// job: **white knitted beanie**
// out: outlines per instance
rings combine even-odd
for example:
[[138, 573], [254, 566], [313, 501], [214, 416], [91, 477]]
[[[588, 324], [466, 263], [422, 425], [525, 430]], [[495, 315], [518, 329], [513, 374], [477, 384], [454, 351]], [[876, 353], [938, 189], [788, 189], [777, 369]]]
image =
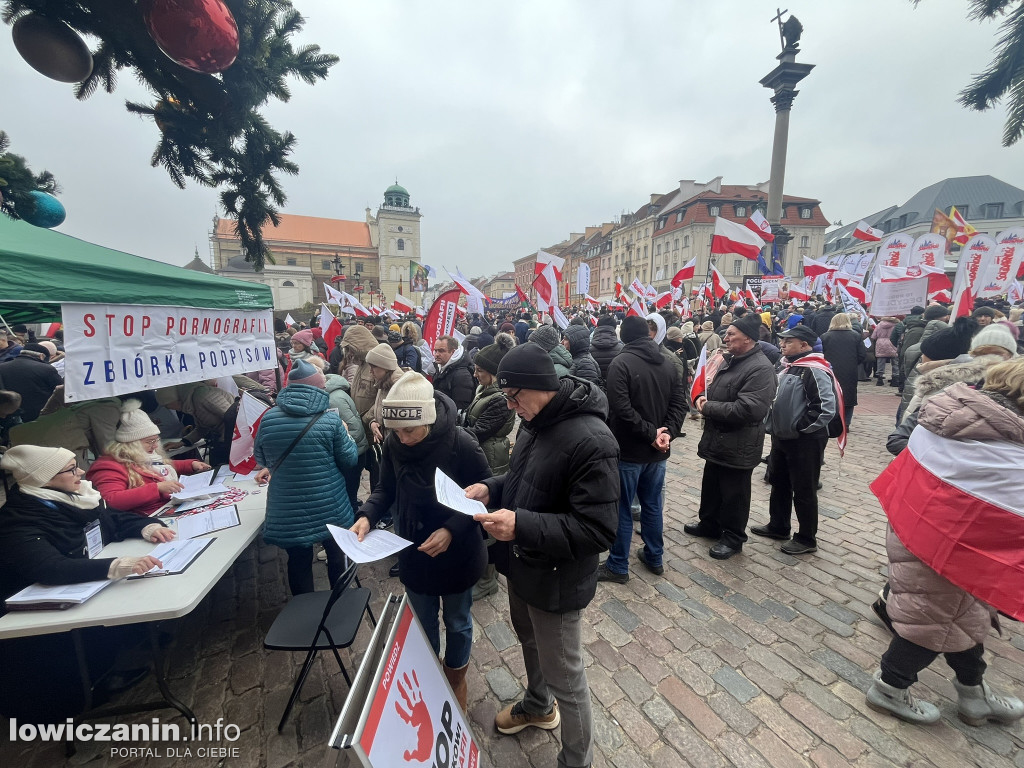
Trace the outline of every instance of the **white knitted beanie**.
[[432, 425], [436, 420], [436, 412], [433, 385], [419, 373], [409, 371], [404, 374], [392, 387], [382, 403], [382, 413], [385, 426], [392, 429], [424, 425]]
[[365, 358], [367, 363], [389, 371], [393, 371], [399, 368], [397, 358], [392, 348], [387, 343], [381, 343], [367, 353]]
[[122, 443], [128, 443], [154, 436], [159, 435], [160, 431], [145, 412], [141, 410], [141, 401], [134, 399], [128, 399], [121, 405], [121, 416], [115, 434], [115, 441]]
[[67, 464], [76, 458], [73, 452], [64, 448], [21, 445], [8, 449], [0, 460], [0, 467], [12, 473], [16, 483], [21, 486], [42, 487], [65, 468]]

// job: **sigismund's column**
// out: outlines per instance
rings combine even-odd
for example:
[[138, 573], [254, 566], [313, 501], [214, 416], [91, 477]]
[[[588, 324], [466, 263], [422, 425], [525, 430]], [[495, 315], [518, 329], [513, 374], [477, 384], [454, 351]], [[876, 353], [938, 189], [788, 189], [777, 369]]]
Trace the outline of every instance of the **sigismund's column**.
[[795, 62], [803, 27], [795, 16], [790, 15], [786, 22], [781, 23], [781, 12], [775, 20], [779, 22], [782, 51], [777, 58], [779, 65], [759, 81], [761, 85], [774, 91], [774, 95], [770, 99], [776, 110], [776, 119], [772, 154], [767, 218], [783, 257], [787, 255], [784, 251], [786, 244], [793, 238], [781, 224], [783, 193], [787, 155], [790, 112], [798, 91], [794, 87], [808, 75], [815, 65]]

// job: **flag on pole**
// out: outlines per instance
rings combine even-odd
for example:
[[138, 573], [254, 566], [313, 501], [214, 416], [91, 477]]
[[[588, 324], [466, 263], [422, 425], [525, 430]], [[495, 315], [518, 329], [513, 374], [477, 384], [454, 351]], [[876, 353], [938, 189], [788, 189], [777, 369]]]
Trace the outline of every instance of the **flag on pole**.
[[716, 217], [711, 249], [711, 254], [738, 254], [752, 261], [756, 261], [765, 242], [760, 236], [748, 228], [721, 217]]
[[646, 286], [640, 281], [639, 277], [635, 277], [630, 285], [630, 289], [637, 298], [643, 298], [646, 294]]
[[552, 317], [558, 328], [563, 330], [568, 327], [569, 323], [568, 319], [565, 316], [561, 309], [556, 306], [551, 309]]
[[721, 348], [709, 356], [707, 347], [703, 347], [696, 368], [690, 392], [691, 402], [695, 402], [700, 397], [705, 394], [717, 372], [721, 367], [724, 361]]
[[957, 235], [952, 240], [961, 245], [965, 245], [968, 241], [977, 231], [972, 225], [971, 226], [953, 205], [950, 211], [949, 218], [955, 223]]
[[422, 320], [425, 315], [425, 309], [421, 306], [415, 306], [415, 315], [418, 320]]
[[328, 352], [333, 349], [336, 338], [342, 334], [342, 326], [338, 319], [334, 315], [326, 304], [321, 304], [319, 320], [319, 324], [323, 339]]
[[325, 290], [325, 295], [327, 298], [327, 303], [342, 306], [342, 302], [343, 292], [339, 291], [326, 283], [322, 283]]
[[550, 263], [543, 268], [541, 273], [537, 274], [533, 281], [532, 285], [537, 295], [537, 307], [540, 312], [549, 312], [551, 307], [557, 302], [557, 279], [554, 268]]
[[289, 312], [285, 317], [284, 321], [287, 326], [294, 326], [296, 322], [292, 317]]
[[839, 267], [805, 256], [803, 260], [804, 264], [804, 276], [812, 278], [816, 278], [821, 275], [837, 272]]
[[694, 258], [675, 274], [671, 281], [672, 287], [678, 288], [682, 283], [693, 279], [695, 273], [697, 260], [695, 256]]
[[595, 308], [599, 306], [599, 301], [591, 296], [587, 292], [584, 297], [587, 304]]
[[614, 287], [614, 295], [616, 299], [621, 299], [623, 292], [623, 287], [620, 280], [616, 279]]
[[394, 297], [392, 308], [398, 312], [403, 313], [408, 313], [414, 311], [415, 306], [411, 301], [407, 299], [400, 293]]
[[865, 241], [880, 241], [884, 233], [882, 230], [870, 226], [865, 221], [861, 220], [856, 226], [852, 234], [854, 238]]
[[731, 286], [722, 274], [714, 266], [712, 269], [712, 286], [715, 298], [719, 299], [726, 295], [730, 290]]
[[638, 299], [634, 299], [629, 305], [627, 312], [627, 316], [634, 315], [640, 317], [645, 317], [646, 313], [641, 306]]
[[659, 309], [669, 306], [673, 300], [673, 294], [670, 290], [657, 295], [654, 300], [654, 306]]
[[808, 277], [806, 277], [799, 283], [790, 287], [789, 294], [791, 299], [797, 299], [805, 301], [809, 299]]
[[538, 250], [535, 263], [534, 274], [539, 276], [549, 264], [552, 267], [556, 280], [562, 280], [562, 269], [564, 265], [565, 259], [546, 252], [542, 250]]
[[744, 225], [757, 234], [766, 242], [773, 242], [775, 238], [771, 231], [771, 226], [761, 212], [755, 209]]
[[236, 420], [229, 452], [229, 469], [234, 472], [247, 474], [256, 469], [257, 465], [254, 454], [255, 439], [262, 417], [270, 406], [247, 392], [243, 392], [238, 404]]
[[532, 306], [528, 296], [518, 284], [516, 284], [515, 289], [517, 295], [518, 295], [520, 302], [528, 306]]

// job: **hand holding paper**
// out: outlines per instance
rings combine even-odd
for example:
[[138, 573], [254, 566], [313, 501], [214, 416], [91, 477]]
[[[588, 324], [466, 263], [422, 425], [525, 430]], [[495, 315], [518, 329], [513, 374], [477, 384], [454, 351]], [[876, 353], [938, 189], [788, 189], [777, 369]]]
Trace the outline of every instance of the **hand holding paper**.
[[468, 515], [486, 514], [487, 510], [483, 503], [474, 499], [467, 498], [464, 490], [451, 478], [438, 468], [435, 471], [435, 490], [437, 501], [441, 504], [460, 513]]
[[354, 562], [360, 564], [377, 561], [396, 553], [409, 546], [413, 543], [385, 530], [373, 530], [366, 534], [361, 542], [353, 531], [328, 524], [327, 527], [332, 536], [347, 557]]

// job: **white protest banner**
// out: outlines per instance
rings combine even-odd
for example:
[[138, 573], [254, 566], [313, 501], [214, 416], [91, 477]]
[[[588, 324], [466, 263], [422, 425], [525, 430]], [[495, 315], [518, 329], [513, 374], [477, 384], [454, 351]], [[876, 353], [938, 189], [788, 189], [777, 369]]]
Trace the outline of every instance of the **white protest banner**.
[[588, 263], [581, 263], [577, 269], [577, 294], [584, 295], [589, 292], [591, 277], [591, 269]]
[[780, 289], [784, 278], [781, 276], [765, 276], [761, 279], [760, 294], [761, 303], [772, 302], [780, 300]]
[[911, 309], [915, 306], [923, 306], [927, 304], [928, 282], [927, 277], [915, 279], [886, 282], [875, 282], [873, 286], [870, 309], [873, 316], [880, 317], [909, 314]]
[[217, 310], [186, 307], [93, 304], [62, 304], [62, 311], [67, 359], [65, 367], [65, 400], [71, 402], [88, 400], [274, 368], [277, 362], [273, 331], [272, 310]]
[[906, 233], [899, 233], [890, 236], [881, 243], [878, 250], [879, 262], [885, 266], [908, 266], [912, 240]]
[[1010, 285], [1015, 279], [1024, 256], [1024, 228], [1014, 227], [999, 233], [996, 237], [997, 248], [993, 257], [979, 276], [979, 281], [976, 285], [978, 298], [992, 298], [1006, 293]]
[[364, 725], [356, 743], [370, 765], [376, 768], [413, 764], [448, 766], [455, 768], [479, 768], [480, 755], [473, 734], [446, 684], [437, 659], [407, 602], [398, 618], [394, 640], [383, 660], [383, 670], [376, 684], [370, 691], [364, 706], [367, 713]]
[[908, 266], [914, 266], [925, 265], [935, 267], [941, 267], [944, 261], [947, 244], [946, 240], [942, 235], [931, 233], [925, 233], [914, 240], [911, 251]]

